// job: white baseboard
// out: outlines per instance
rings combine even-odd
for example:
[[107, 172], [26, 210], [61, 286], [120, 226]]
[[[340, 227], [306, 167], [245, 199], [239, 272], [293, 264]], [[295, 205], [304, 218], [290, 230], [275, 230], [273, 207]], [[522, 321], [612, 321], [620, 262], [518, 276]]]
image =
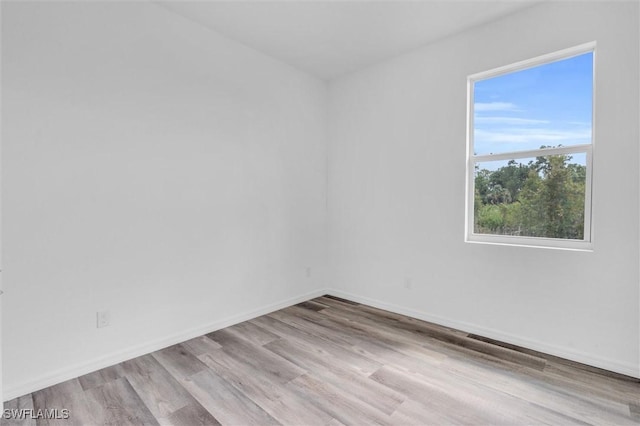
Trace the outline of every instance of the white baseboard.
[[497, 330], [464, 322], [453, 320], [416, 310], [334, 289], [326, 289], [327, 294], [407, 316], [492, 339], [537, 351], [569, 360], [636, 378], [640, 378], [640, 365], [623, 363], [613, 360], [595, 356], [567, 348], [549, 344], [535, 340], [524, 338]]
[[534, 340], [520, 337], [488, 328], [429, 314], [424, 312], [333, 289], [319, 289], [314, 291], [278, 302], [253, 310], [222, 319], [156, 340], [131, 347], [73, 366], [55, 371], [33, 380], [4, 389], [3, 395], [5, 400], [9, 400], [115, 364], [177, 344], [198, 336], [240, 323], [307, 300], [327, 294], [437, 324], [523, 347], [640, 379], [640, 366], [622, 363]]
[[156, 340], [131, 347], [76, 365], [57, 370], [30, 381], [9, 387], [3, 390], [3, 396], [5, 401], [66, 381], [139, 356], [144, 355], [199, 336], [252, 319], [289, 306], [326, 294], [326, 290], [320, 289], [249, 311], [222, 319]]

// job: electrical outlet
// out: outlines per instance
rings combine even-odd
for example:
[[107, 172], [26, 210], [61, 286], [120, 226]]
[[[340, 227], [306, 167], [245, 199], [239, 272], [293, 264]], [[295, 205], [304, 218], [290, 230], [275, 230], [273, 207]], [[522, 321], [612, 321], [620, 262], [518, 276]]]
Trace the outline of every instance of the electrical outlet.
[[404, 282], [404, 288], [407, 289], [411, 289], [412, 287], [412, 279], [407, 277]]
[[108, 311], [100, 311], [98, 312], [97, 313], [97, 328], [101, 328], [110, 325], [110, 312]]
[[312, 267], [308, 266], [306, 268], [306, 277], [309, 278], [311, 277], [311, 268]]

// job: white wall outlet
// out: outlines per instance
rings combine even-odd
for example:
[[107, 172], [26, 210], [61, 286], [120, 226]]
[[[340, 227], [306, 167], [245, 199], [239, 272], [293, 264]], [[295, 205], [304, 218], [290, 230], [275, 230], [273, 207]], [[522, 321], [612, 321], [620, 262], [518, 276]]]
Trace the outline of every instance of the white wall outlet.
[[412, 279], [408, 277], [404, 279], [404, 288], [407, 289], [411, 289], [412, 287]]
[[312, 267], [308, 266], [306, 268], [306, 277], [309, 278], [311, 277], [311, 268]]
[[110, 325], [110, 312], [108, 311], [100, 311], [98, 312], [97, 313], [97, 328], [101, 328]]

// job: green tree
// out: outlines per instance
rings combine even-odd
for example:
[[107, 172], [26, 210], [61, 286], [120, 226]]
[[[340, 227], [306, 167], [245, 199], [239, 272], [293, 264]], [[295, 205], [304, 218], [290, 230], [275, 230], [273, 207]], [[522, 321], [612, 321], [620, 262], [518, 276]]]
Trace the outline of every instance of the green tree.
[[510, 160], [507, 165], [498, 169], [492, 173], [489, 178], [489, 183], [490, 187], [499, 186], [509, 191], [510, 199], [514, 201], [517, 200], [519, 193], [528, 177], [529, 172], [534, 165], [531, 162], [527, 165], [518, 163], [514, 160]]
[[537, 171], [531, 171], [525, 183], [519, 200], [522, 205], [521, 220], [528, 236], [555, 238], [578, 239], [583, 239], [584, 215], [585, 167], [577, 164], [568, 164], [572, 156], [562, 155], [555, 155], [546, 157], [538, 157], [535, 162]]
[[507, 165], [492, 171], [476, 168], [474, 202], [475, 232], [509, 235], [573, 239], [583, 239], [586, 166], [570, 162], [573, 158], [568, 155], [538, 156], [527, 164], [520, 164], [513, 160], [509, 161]]

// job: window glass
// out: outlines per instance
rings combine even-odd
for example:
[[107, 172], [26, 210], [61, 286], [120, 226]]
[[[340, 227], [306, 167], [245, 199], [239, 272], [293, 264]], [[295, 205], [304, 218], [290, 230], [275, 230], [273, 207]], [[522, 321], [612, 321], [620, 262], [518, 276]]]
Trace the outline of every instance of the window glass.
[[467, 241], [547, 246], [565, 248], [591, 248], [591, 199], [593, 143], [592, 125], [593, 115], [594, 43], [581, 46], [469, 77], [470, 113], [467, 200]]
[[589, 52], [575, 57], [557, 61], [475, 82], [474, 87], [474, 154], [486, 154], [537, 149], [543, 146], [566, 146], [591, 143], [593, 84], [593, 53]]

